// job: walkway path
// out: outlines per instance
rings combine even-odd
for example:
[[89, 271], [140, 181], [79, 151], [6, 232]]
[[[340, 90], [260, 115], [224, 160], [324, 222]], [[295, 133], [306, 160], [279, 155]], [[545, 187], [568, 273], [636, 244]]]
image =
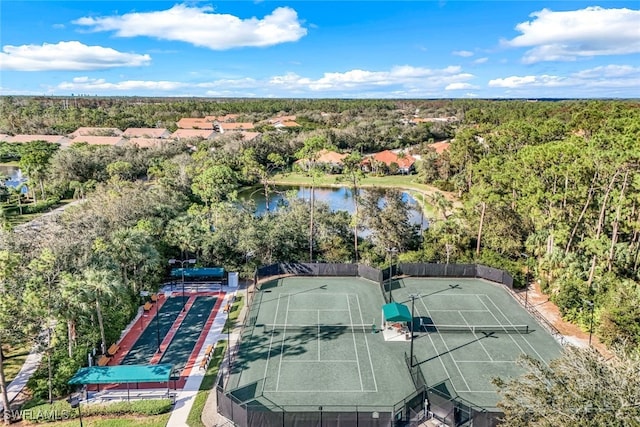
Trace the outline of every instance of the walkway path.
[[[12, 382], [7, 386], [8, 398], [9, 402], [12, 402], [21, 393], [30, 377], [35, 371], [39, 365], [42, 355], [33, 349], [26, 359], [19, 372]], [[3, 411], [3, 406], [0, 402], [0, 411]]]

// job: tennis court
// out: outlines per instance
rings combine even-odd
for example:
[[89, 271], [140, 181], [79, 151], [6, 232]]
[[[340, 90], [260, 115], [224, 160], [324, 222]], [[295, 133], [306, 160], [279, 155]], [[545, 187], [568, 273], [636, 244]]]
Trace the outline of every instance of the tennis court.
[[230, 383], [234, 396], [241, 401], [253, 400], [270, 407], [274, 402], [284, 407], [307, 408], [316, 410], [321, 406], [326, 410], [339, 410], [347, 406], [373, 407], [379, 405], [387, 407], [411, 393], [414, 389], [404, 360], [388, 350], [381, 333], [373, 333], [374, 322], [379, 330], [382, 297], [377, 287], [366, 280], [355, 278], [312, 278], [292, 277], [274, 281], [264, 285], [252, 308], [253, 326], [246, 328], [237, 357], [234, 361]]
[[523, 373], [515, 362], [520, 354], [525, 353], [546, 362], [560, 355], [561, 346], [500, 285], [480, 279], [429, 279], [407, 278], [398, 281], [398, 285], [393, 291], [394, 301], [404, 304], [411, 309], [413, 295], [414, 315], [414, 355], [428, 385], [435, 388], [452, 397], [461, 397], [480, 407], [489, 408], [495, 407], [498, 397], [490, 379], [496, 377], [509, 378]]

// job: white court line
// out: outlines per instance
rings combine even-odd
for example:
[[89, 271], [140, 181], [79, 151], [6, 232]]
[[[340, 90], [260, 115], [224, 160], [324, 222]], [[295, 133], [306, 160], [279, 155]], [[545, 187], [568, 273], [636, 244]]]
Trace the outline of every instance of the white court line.
[[[472, 332], [477, 341], [480, 345], [491, 361], [493, 361], [493, 359], [484, 346], [481, 339], [478, 339], [478, 337], [474, 330]], [[467, 325], [467, 326], [471, 326], [466, 319], [461, 311], [459, 311], [459, 314]]]
[[320, 310], [317, 310], [317, 356], [317, 361], [319, 361], [321, 360], [320, 353]]
[[326, 362], [326, 363], [341, 362], [356, 363], [359, 361], [355, 360], [337, 360], [339, 359], [333, 360], [328, 359], [326, 360], [284, 360], [283, 363], [309, 363]]
[[[434, 312], [458, 312], [462, 310], [454, 309], [432, 309], [429, 311]], [[486, 312], [489, 310], [479, 309], [475, 309], [473, 310], [467, 309], [461, 311], [470, 312]]]
[[[442, 336], [442, 334], [438, 334], [447, 351], [447, 353], [453, 362], [461, 377], [467, 389], [470, 390], [470, 388], [456, 361], [451, 353], [451, 351], [446, 343], [446, 342]], [[427, 312], [428, 317], [432, 318], [428, 308], [422, 299], [420, 299]], [[453, 381], [451, 376], [445, 367], [445, 372], [447, 372], [447, 376]], [[437, 357], [439, 358], [444, 368], [444, 363], [442, 362], [442, 358], [439, 354]], [[434, 348], [437, 354], [437, 348], [434, 344]], [[431, 334], [427, 334], [431, 338]], [[433, 346], [433, 340], [432, 343]]]
[[[372, 378], [373, 376], [375, 390], [372, 390], [377, 393], [378, 391], [376, 378], [372, 360], [370, 348], [368, 344], [368, 341], [367, 334], [365, 334], [365, 342], [370, 363]], [[355, 294], [361, 321], [363, 325], [364, 323], [363, 315], [359, 299], [359, 295]]]
[[[548, 363], [541, 356], [524, 335], [520, 335], [522, 338], [526, 343], [536, 354], [543, 363], [548, 366]], [[493, 301], [489, 296], [488, 298], [491, 303], [500, 313], [507, 321], [509, 324], [513, 325], [513, 323], [502, 311]], [[514, 338], [509, 334], [511, 338], [514, 342], [516, 342]], [[522, 349], [519, 345], [518, 347], [522, 350]]]
[[319, 309], [313, 308], [315, 309], [291, 309], [288, 311], [296, 312], [301, 311], [299, 312], [314, 311], [318, 311], [316, 310], [325, 311], [348, 311], [348, 309]]
[[506, 363], [517, 364], [517, 362], [513, 360], [496, 360], [488, 361], [484, 360], [480, 361], [466, 360], [462, 361], [458, 361], [457, 363]]
[[[360, 393], [363, 391], [359, 390], [346, 390], [342, 389], [338, 390], [329, 390], [323, 389], [325, 390], [277, 390], [280, 393]], [[266, 390], [267, 393], [271, 392], [271, 393], [275, 392], [277, 391], [276, 390]]]
[[[281, 371], [282, 361], [283, 360], [284, 348], [286, 332], [286, 326], [284, 331], [283, 329], [282, 340], [282, 341], [280, 353], [280, 359], [278, 369], [278, 374], [276, 384], [276, 391], [278, 391]], [[288, 314], [291, 297], [291, 294], [288, 294], [287, 309], [285, 316], [285, 325], [287, 324], [288, 318]]]
[[[520, 350], [521, 352], [526, 354], [526, 353], [523, 348], [519, 345], [519, 343], [515, 341], [511, 335], [512, 334], [507, 334]], [[492, 317], [495, 319], [498, 325], [502, 324], [498, 318], [491, 312]], [[488, 309], [488, 307], [482, 299], [478, 296], [478, 298], [484, 306]], [[504, 313], [501, 312], [502, 315], [508, 323], [513, 324], [509, 319], [504, 316]], [[489, 301], [493, 303], [492, 299], [490, 298], [489, 297]], [[496, 306], [499, 312], [500, 311], [498, 307]]]
[[[263, 379], [262, 390], [264, 394], [264, 387], [266, 382], [267, 376], [267, 372], [271, 355], [271, 350], [273, 342], [274, 336], [275, 334], [271, 333], [271, 338], [269, 344], [265, 366], [265, 369]], [[276, 323], [278, 312], [279, 311], [280, 299], [281, 295], [278, 295], [278, 299], [275, 312], [274, 319], [274, 324]]]
[[[355, 338], [356, 333], [352, 333], [353, 342], [356, 359], [357, 363], [358, 371], [361, 387], [361, 391], [364, 391], [363, 381], [362, 376], [362, 372], [360, 366], [358, 355], [356, 337]], [[350, 308], [349, 295], [349, 294], [346, 295], [347, 301], [347, 305], [349, 309], [349, 314], [351, 326], [353, 328], [354, 326], [353, 319]]]

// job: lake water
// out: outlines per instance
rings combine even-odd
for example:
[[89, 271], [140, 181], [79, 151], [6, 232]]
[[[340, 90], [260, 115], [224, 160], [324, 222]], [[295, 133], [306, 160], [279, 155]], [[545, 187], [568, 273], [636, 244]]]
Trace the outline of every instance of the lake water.
[[[346, 211], [353, 215], [355, 209], [353, 199], [352, 192], [349, 188], [341, 187], [333, 187], [329, 188], [315, 188], [315, 200], [327, 203], [332, 211]], [[286, 191], [296, 191], [296, 197], [305, 200], [309, 200], [311, 191], [310, 187], [293, 186], [295, 187], [279, 186], [272, 189], [270, 194], [269, 207], [271, 211], [277, 210], [278, 206], [284, 201]], [[259, 187], [240, 192], [239, 197], [242, 200], [252, 200], [256, 206], [256, 214], [260, 215], [266, 213], [266, 205], [263, 188]], [[410, 221], [414, 224], [420, 224], [422, 229], [428, 228], [428, 222], [422, 213], [417, 203], [410, 194], [403, 192], [403, 200], [411, 208], [410, 213]], [[367, 189], [360, 189], [361, 195], [367, 193]]]
[[22, 175], [22, 172], [19, 167], [15, 166], [0, 165], [0, 176], [8, 178], [5, 181], [6, 186], [14, 188], [27, 181], [27, 177]]

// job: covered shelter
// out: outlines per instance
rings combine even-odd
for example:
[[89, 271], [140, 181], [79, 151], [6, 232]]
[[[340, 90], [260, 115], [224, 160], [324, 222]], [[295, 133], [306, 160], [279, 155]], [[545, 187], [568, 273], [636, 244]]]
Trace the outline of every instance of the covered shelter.
[[220, 267], [210, 267], [206, 268], [171, 268], [171, 277], [183, 278], [184, 280], [203, 281], [223, 281], [227, 276], [224, 268]]
[[68, 382], [68, 384], [85, 386], [92, 385], [97, 385], [99, 390], [100, 385], [111, 384], [127, 384], [126, 397], [130, 401], [130, 384], [134, 383], [137, 385], [141, 383], [157, 383], [161, 384], [166, 383], [167, 393], [169, 389], [169, 383], [173, 369], [173, 365], [169, 364], [159, 364], [155, 365], [129, 365], [107, 366], [93, 366], [80, 368], [72, 378]]
[[382, 314], [383, 334], [386, 341], [406, 341], [410, 336], [408, 326], [405, 324], [412, 321], [412, 316], [408, 307], [402, 304], [394, 302], [392, 302], [382, 306]]

